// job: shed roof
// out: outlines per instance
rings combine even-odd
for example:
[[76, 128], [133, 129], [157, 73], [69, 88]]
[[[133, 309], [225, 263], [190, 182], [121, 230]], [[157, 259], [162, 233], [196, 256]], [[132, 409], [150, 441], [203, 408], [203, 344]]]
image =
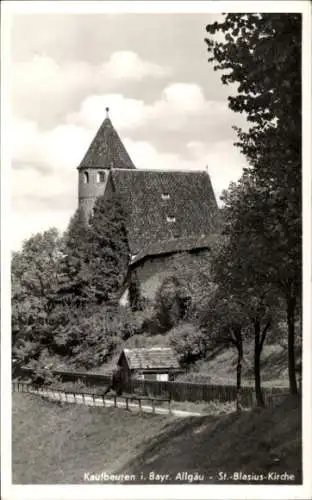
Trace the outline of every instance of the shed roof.
[[124, 349], [122, 352], [118, 362], [119, 363], [123, 355], [124, 355], [128, 363], [129, 369], [158, 369], [162, 368], [167, 369], [176, 369], [180, 368], [178, 362], [177, 357], [172, 348], [155, 347], [151, 348], [144, 348]]

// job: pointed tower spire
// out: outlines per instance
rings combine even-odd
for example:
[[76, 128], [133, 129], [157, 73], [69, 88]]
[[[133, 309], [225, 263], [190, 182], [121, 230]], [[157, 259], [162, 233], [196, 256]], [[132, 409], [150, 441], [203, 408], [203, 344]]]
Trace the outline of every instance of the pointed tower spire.
[[94, 168], [109, 169], [113, 168], [136, 169], [119, 136], [113, 126], [109, 117], [109, 108], [106, 106], [106, 117], [103, 122], [98, 131], [78, 168]]

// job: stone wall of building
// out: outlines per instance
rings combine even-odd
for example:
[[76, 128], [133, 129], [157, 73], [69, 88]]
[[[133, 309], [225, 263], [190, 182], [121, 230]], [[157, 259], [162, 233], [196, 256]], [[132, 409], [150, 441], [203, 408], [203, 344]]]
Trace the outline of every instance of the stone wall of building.
[[184, 265], [186, 269], [195, 259], [200, 266], [202, 259], [207, 259], [209, 254], [209, 250], [204, 250], [196, 254], [188, 253], [187, 252], [178, 254], [169, 255], [163, 255], [147, 258], [143, 262], [138, 264], [136, 268], [137, 277], [140, 285], [140, 289], [142, 296], [150, 300], [154, 300], [157, 291], [165, 279], [171, 275], [173, 275], [177, 266], [181, 269]]
[[146, 259], [142, 264], [137, 267], [137, 277], [140, 284], [140, 290], [143, 297], [150, 300], [154, 299], [157, 291], [161, 285], [164, 280], [168, 275], [172, 269], [171, 259], [165, 256], [155, 257]]

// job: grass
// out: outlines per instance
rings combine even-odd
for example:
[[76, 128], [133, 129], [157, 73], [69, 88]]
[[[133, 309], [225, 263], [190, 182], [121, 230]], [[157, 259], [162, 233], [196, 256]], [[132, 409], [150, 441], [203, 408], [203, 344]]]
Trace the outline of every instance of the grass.
[[13, 484], [41, 484], [74, 483], [83, 482], [83, 476], [85, 471], [100, 470], [113, 471], [118, 468], [141, 452], [147, 441], [158, 434], [171, 417], [145, 414], [139, 416], [129, 413], [122, 409], [87, 407], [81, 405], [59, 404], [50, 402], [34, 395], [19, 393], [13, 393], [12, 411], [13, 415], [13, 439], [12, 444], [13, 466]]
[[[213, 384], [226, 384], [235, 385], [236, 381], [236, 370], [237, 354], [236, 349], [222, 349], [218, 348], [210, 353], [205, 361], [200, 361], [190, 368], [189, 372], [179, 377], [179, 380], [188, 380], [194, 382]], [[264, 345], [261, 357], [261, 378], [263, 387], [288, 387], [288, 375], [287, 348], [279, 344], [273, 344], [271, 345]], [[245, 347], [243, 368], [242, 369], [242, 385], [249, 386], [254, 386], [253, 359], [253, 343], [246, 343]]]
[[222, 416], [213, 416], [184, 419], [178, 422], [174, 426], [170, 425], [159, 435], [150, 442], [147, 448], [141, 456], [131, 462], [129, 472], [137, 474], [142, 472], [147, 478], [151, 471], [157, 471], [160, 475], [170, 473], [170, 481], [175, 482], [176, 474], [183, 471], [204, 473], [206, 482], [215, 483], [220, 471], [225, 471], [229, 475], [237, 471], [248, 473], [288, 472], [294, 474], [297, 483], [301, 483], [301, 447], [300, 412], [295, 402], [289, 399], [278, 408], [273, 410], [266, 409], [244, 412], [240, 414], [232, 413]]
[[205, 401], [191, 402], [186, 401], [180, 402], [175, 402], [175, 401], [171, 403], [171, 409], [175, 410], [179, 410], [193, 412], [197, 412], [210, 415], [221, 415], [231, 413], [236, 411], [236, 401], [230, 402], [221, 402], [217, 401], [203, 402]]
[[98, 473], [102, 471], [135, 474], [137, 478], [148, 478], [151, 471], [170, 475], [167, 482], [174, 482], [176, 473], [183, 471], [193, 472], [197, 471], [205, 475], [205, 482], [216, 482], [218, 471], [241, 471], [245, 472], [270, 471], [287, 471], [296, 474], [296, 483], [301, 481], [301, 450], [300, 411], [293, 400], [288, 400], [276, 409], [255, 410], [238, 414], [231, 412], [231, 408], [224, 408], [224, 414], [217, 414], [217, 408], [210, 407], [211, 415], [179, 419], [169, 416], [131, 414], [122, 409], [85, 407], [80, 405], [58, 404], [47, 401], [37, 396], [13, 392], [13, 484], [83, 484], [84, 472]]

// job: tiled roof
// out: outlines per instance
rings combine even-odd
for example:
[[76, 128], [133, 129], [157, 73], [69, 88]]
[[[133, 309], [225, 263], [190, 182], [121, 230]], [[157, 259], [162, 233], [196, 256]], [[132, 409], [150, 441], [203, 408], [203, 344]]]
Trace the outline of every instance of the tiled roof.
[[212, 234], [216, 233], [218, 229], [218, 208], [208, 173], [204, 171], [185, 171], [126, 170], [111, 170], [111, 176], [115, 191], [120, 194], [128, 220], [128, 233], [129, 247], [134, 261], [146, 255], [152, 255], [180, 251], [209, 246]]
[[129, 246], [133, 264], [144, 257], [187, 250], [209, 247], [211, 242], [211, 237], [218, 231], [219, 221], [219, 212], [210, 179], [207, 171], [177, 171], [136, 169], [110, 120], [107, 116], [97, 133], [79, 167], [97, 168], [102, 167], [110, 170], [110, 181], [107, 185], [106, 193], [110, 187], [120, 194], [127, 217], [127, 229]]
[[124, 349], [119, 359], [119, 361], [124, 353], [124, 355], [130, 369], [147, 369], [172, 368], [179, 369], [179, 364], [177, 358], [172, 348], [153, 347], [155, 348], [144, 348]]
[[79, 166], [80, 167], [97, 168], [99, 167], [108, 169], [115, 168], [121, 169], [125, 168], [128, 169], [136, 169], [119, 136], [113, 126], [109, 118], [106, 118], [99, 129], [97, 133]]
[[157, 242], [153, 243], [142, 249], [138, 254], [132, 255], [131, 260], [132, 265], [141, 260], [147, 256], [154, 256], [162, 254], [168, 254], [178, 252], [188, 251], [192, 250], [208, 248], [212, 245], [216, 238], [216, 233], [206, 236], [178, 238], [169, 240], [161, 240]]

